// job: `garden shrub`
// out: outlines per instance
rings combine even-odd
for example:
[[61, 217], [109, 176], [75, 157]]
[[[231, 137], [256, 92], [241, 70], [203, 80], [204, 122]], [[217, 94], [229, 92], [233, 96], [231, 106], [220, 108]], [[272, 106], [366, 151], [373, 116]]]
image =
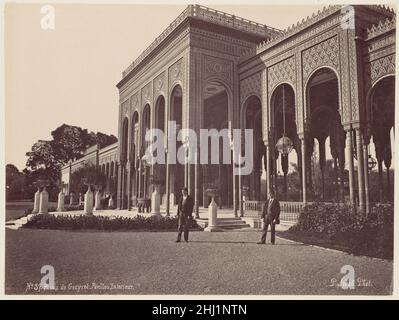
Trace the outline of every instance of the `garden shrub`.
[[[27, 228], [50, 229], [56, 229], [79, 230], [85, 229], [104, 230], [112, 231], [113, 230], [176, 230], [178, 225], [178, 221], [177, 217], [151, 216], [147, 217], [140, 215], [133, 217], [113, 217], [89, 215], [64, 215], [42, 214], [36, 214], [28, 223], [23, 226]], [[200, 228], [194, 219], [189, 227], [192, 229], [198, 229]]]
[[393, 215], [394, 209], [393, 204], [378, 204], [372, 207], [369, 214], [361, 211], [355, 211], [350, 205], [335, 203], [313, 203], [305, 206], [299, 217], [297, 224], [290, 228], [290, 232], [312, 234], [322, 238], [327, 238], [336, 244], [341, 245], [347, 248], [349, 252], [359, 255], [369, 255], [384, 258], [392, 259], [393, 255]]

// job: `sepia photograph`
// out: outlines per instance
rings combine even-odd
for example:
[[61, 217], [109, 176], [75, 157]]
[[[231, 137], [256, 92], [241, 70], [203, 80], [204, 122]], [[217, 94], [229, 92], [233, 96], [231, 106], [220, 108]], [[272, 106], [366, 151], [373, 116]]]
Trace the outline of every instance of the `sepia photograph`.
[[[4, 94], [4, 205], [3, 282], [5, 298], [74, 296], [153, 297], [163, 298], [250, 297], [255, 300], [270, 297], [394, 297], [394, 243], [395, 151], [396, 3], [354, 4], [307, 2], [204, 3], [168, 2], [141, 4], [130, 2], [9, 2], [3, 4]], [[156, 304], [152, 310], [152, 315], [246, 315], [246, 305], [200, 305], [193, 309]]]

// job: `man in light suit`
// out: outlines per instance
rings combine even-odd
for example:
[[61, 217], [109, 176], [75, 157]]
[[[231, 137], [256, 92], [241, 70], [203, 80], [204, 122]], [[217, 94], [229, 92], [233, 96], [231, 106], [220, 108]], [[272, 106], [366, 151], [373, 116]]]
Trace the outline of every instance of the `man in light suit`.
[[194, 202], [192, 198], [188, 193], [188, 190], [185, 186], [182, 190], [182, 195], [178, 203], [177, 213], [178, 217], [178, 233], [176, 242], [180, 242], [182, 233], [184, 232], [184, 238], [185, 242], [188, 242], [189, 231], [189, 227], [192, 217]]
[[258, 244], [265, 244], [266, 240], [267, 232], [269, 224], [271, 227], [271, 242], [274, 246], [275, 242], [275, 225], [280, 223], [279, 219], [280, 213], [280, 205], [279, 201], [275, 198], [275, 194], [272, 189], [269, 193], [269, 199], [265, 202], [262, 214], [262, 218], [264, 222], [263, 227], [262, 233], [261, 240]]

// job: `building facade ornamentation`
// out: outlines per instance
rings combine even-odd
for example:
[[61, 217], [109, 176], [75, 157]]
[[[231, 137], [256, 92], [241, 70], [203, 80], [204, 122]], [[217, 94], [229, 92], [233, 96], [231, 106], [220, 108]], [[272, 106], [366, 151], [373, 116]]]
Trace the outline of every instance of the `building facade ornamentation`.
[[274, 88], [279, 84], [283, 82], [286, 82], [290, 84], [295, 88], [296, 86], [296, 73], [295, 58], [296, 57], [292, 56], [268, 68], [268, 86], [269, 94], [271, 95]]
[[260, 72], [258, 72], [251, 76], [240, 81], [240, 105], [242, 106], [244, 102], [249, 96], [254, 95], [261, 99], [262, 95], [262, 90], [261, 85], [262, 81]]
[[[315, 139], [320, 139], [322, 146], [324, 136], [330, 137], [333, 144], [331, 148], [339, 175], [343, 172], [342, 167], [348, 160], [343, 157], [344, 150], [353, 164], [354, 154], [365, 153], [361, 143], [371, 143], [365, 129], [369, 124], [375, 86], [383, 77], [395, 75], [396, 15], [390, 8], [378, 6], [329, 6], [283, 31], [199, 5], [190, 5], [123, 72], [121, 81], [117, 85], [120, 94], [119, 137], [118, 159], [121, 159], [122, 147], [128, 145], [128, 152], [132, 153], [132, 146], [137, 142], [136, 151], [143, 148], [142, 138], [132, 143], [134, 132], [143, 132], [142, 114], [145, 104], [151, 105], [151, 126], [156, 125], [154, 112], [162, 112], [162, 119], [177, 119], [180, 127], [198, 130], [206, 126], [238, 128], [243, 129], [243, 124], [254, 127], [257, 154], [252, 157], [257, 161], [255, 173], [237, 178], [232, 176], [232, 167], [214, 167], [199, 164], [180, 167], [167, 164], [156, 168], [149, 166], [148, 170], [134, 165], [121, 166], [117, 174], [117, 201], [119, 209], [130, 209], [136, 206], [138, 198], [148, 197], [150, 173], [161, 171], [166, 181], [160, 188], [162, 203], [168, 213], [174, 205], [179, 187], [186, 186], [194, 196], [196, 203], [206, 206], [208, 201], [205, 190], [206, 179], [215, 178], [220, 184], [220, 200], [224, 206], [233, 207], [235, 212], [243, 207], [242, 191], [244, 186], [251, 200], [258, 200], [261, 188], [261, 170], [268, 170], [265, 175], [267, 192], [278, 186], [277, 160], [280, 159], [271, 143], [276, 136], [281, 136], [283, 123], [281, 118], [286, 116], [274, 111], [272, 104], [283, 101], [282, 97], [271, 100], [273, 94], [280, 95], [279, 84], [289, 84], [286, 98], [291, 100], [286, 133], [294, 140], [302, 189], [299, 201], [306, 202], [313, 191], [311, 181], [312, 170], [310, 163]], [[338, 181], [343, 195], [349, 188], [350, 202], [361, 207], [366, 205], [367, 183], [358, 178], [358, 189]], [[161, 94], [165, 99], [164, 109], [152, 107]], [[100, 163], [107, 165], [114, 158], [104, 155]], [[140, 115], [132, 128], [133, 113], [137, 110]], [[348, 174], [355, 182], [353, 166]], [[317, 121], [329, 122], [328, 126], [320, 126]], [[366, 165], [359, 159], [360, 171]], [[347, 139], [352, 145], [345, 144], [345, 130]], [[115, 169], [121, 163], [115, 160]], [[260, 99], [247, 99], [253, 95]], [[313, 90], [325, 90], [321, 94]]]
[[304, 51], [302, 55], [303, 67], [303, 75], [304, 79], [308, 79], [309, 75], [319, 67], [331, 67], [334, 71], [339, 73], [339, 47], [338, 38], [335, 36], [318, 44]]
[[180, 59], [180, 60], [173, 64], [169, 69], [169, 90], [172, 90], [176, 83], [181, 82], [179, 83], [184, 83], [185, 77], [184, 59]]

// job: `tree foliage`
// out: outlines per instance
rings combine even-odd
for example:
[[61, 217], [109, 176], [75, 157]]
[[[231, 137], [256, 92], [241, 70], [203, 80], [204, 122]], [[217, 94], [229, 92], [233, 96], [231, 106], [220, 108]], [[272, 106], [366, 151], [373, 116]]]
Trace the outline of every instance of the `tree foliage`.
[[84, 154], [84, 151], [89, 147], [98, 144], [100, 149], [118, 141], [114, 135], [109, 135], [99, 132], [95, 133], [79, 127], [64, 124], [51, 132], [53, 139], [51, 143], [56, 159], [65, 164], [70, 160], [81, 158]]
[[85, 164], [85, 165], [73, 172], [71, 176], [71, 188], [72, 192], [77, 193], [84, 193], [87, 191], [88, 185], [99, 185], [103, 190], [106, 185], [106, 178], [105, 174], [101, 172], [99, 168], [91, 164]]
[[25, 188], [25, 177], [23, 173], [19, 172], [19, 171], [15, 166], [11, 164], [7, 164], [6, 167], [6, 199], [9, 200], [19, 200], [24, 198]]
[[[24, 190], [27, 198], [32, 198], [36, 190], [35, 183], [38, 178], [43, 177], [50, 180], [50, 185], [47, 189], [52, 200], [56, 199], [59, 190], [60, 172], [62, 166], [66, 165], [70, 160], [74, 160], [82, 157], [87, 148], [96, 144], [101, 148], [117, 142], [117, 138], [113, 135], [109, 135], [99, 132], [95, 133], [79, 127], [63, 124], [51, 132], [52, 140], [39, 140], [32, 145], [31, 150], [26, 153], [27, 158], [26, 167], [23, 171], [25, 178]], [[11, 172], [19, 169], [10, 166], [7, 172]], [[21, 182], [18, 185], [21, 192], [22, 188]]]

